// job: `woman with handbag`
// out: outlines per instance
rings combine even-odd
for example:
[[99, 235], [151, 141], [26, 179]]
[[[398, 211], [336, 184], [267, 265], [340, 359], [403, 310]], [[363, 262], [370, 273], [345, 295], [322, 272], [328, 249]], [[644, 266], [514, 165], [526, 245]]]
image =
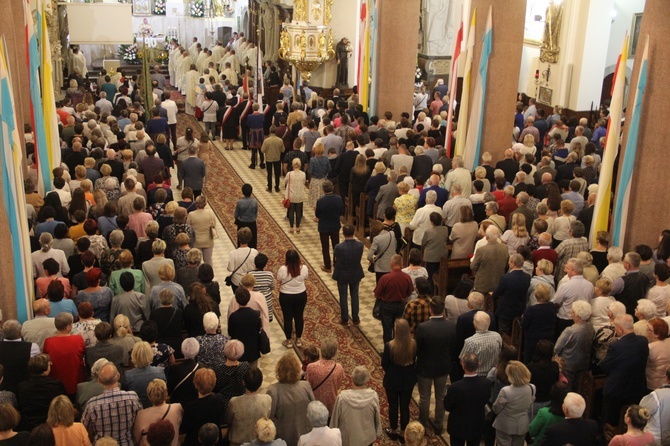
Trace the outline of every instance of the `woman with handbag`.
[[304, 281], [308, 275], [308, 269], [306, 265], [302, 264], [299, 254], [296, 250], [291, 249], [286, 252], [284, 265], [280, 267], [277, 273], [277, 278], [280, 290], [279, 299], [280, 304], [284, 318], [284, 332], [287, 339], [281, 344], [288, 348], [293, 348], [292, 333], [293, 335], [293, 322], [295, 319], [296, 337], [296, 347], [302, 347], [302, 343], [301, 338], [304, 326], [304, 311], [307, 301], [306, 287]]
[[[409, 407], [413, 390], [417, 380], [415, 371], [416, 349], [416, 342], [412, 339], [409, 324], [406, 319], [396, 319], [394, 330], [395, 335], [393, 339], [385, 344], [382, 359], [382, 367], [385, 372], [383, 383], [389, 404], [389, 423], [390, 427], [386, 429], [386, 434], [393, 440], [403, 437], [404, 431], [408, 424], [410, 419]], [[400, 429], [398, 432], [398, 412], [400, 412]]]
[[193, 135], [193, 129], [189, 127], [185, 130], [185, 135], [177, 139], [176, 147], [173, 156], [177, 164], [178, 182], [177, 189], [181, 190], [182, 188], [184, 178], [183, 161], [189, 157], [188, 150], [191, 146], [197, 146], [199, 142]]
[[293, 158], [292, 165], [293, 170], [286, 175], [285, 180], [286, 191], [285, 198], [283, 202], [285, 207], [288, 199], [288, 216], [290, 227], [289, 232], [294, 233], [294, 222], [295, 224], [297, 233], [300, 233], [300, 225], [303, 213], [303, 205], [305, 190], [306, 175], [301, 169], [302, 164], [299, 158]]
[[311, 386], [316, 400], [322, 402], [328, 409], [330, 415], [332, 415], [333, 410], [339, 389], [343, 382], [345, 376], [343, 368], [339, 363], [335, 362], [334, 358], [336, 355], [338, 346], [336, 340], [332, 338], [328, 338], [323, 341], [321, 345], [321, 359], [313, 363], [308, 364], [306, 368], [305, 380], [309, 382]]
[[530, 383], [531, 374], [524, 364], [518, 361], [510, 361], [505, 368], [505, 373], [510, 384], [502, 388], [492, 407], [493, 411], [497, 415], [493, 425], [496, 431], [496, 444], [502, 446], [522, 446], [526, 435], [529, 429], [529, 412], [535, 398], [536, 387]]

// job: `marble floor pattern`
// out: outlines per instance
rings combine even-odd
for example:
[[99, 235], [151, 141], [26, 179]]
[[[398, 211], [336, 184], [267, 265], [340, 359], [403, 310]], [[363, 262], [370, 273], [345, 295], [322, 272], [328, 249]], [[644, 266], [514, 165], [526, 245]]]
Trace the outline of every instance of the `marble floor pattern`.
[[[235, 142], [235, 150], [225, 151], [221, 142], [217, 140], [214, 144], [217, 149], [232, 166], [240, 178], [253, 186], [253, 194], [259, 202], [277, 222], [306, 262], [310, 264], [338, 301], [336, 280], [331, 279], [331, 275], [320, 270], [323, 263], [316, 221], [314, 222], [314, 210], [305, 199], [300, 233], [288, 233], [289, 225], [286, 216], [286, 211], [281, 202], [284, 197], [283, 176], [281, 192], [268, 192], [266, 171], [257, 166], [255, 170], [249, 169], [250, 152], [241, 149], [241, 142]], [[359, 292], [361, 325], [355, 326], [350, 322], [348, 327], [352, 330], [360, 330], [375, 349], [381, 355], [383, 347], [381, 322], [372, 317], [375, 282], [374, 275], [367, 273], [361, 282]], [[226, 320], [227, 308], [233, 296], [230, 288], [225, 286], [224, 279], [229, 273], [226, 267], [228, 260], [228, 253], [235, 248], [232, 239], [217, 220], [217, 231], [220, 237], [215, 240], [213, 255], [213, 267], [216, 279], [221, 285], [221, 327], [223, 332], [227, 333]], [[271, 353], [262, 357], [258, 364], [264, 375], [263, 390], [275, 381], [275, 367], [278, 360], [287, 350], [281, 343], [285, 338], [281, 327], [276, 318], [270, 325]], [[180, 199], [181, 194], [177, 187], [176, 169], [173, 169], [172, 185], [175, 199]], [[367, 271], [368, 263], [366, 259], [368, 252], [366, 247], [362, 260], [364, 271]], [[413, 399], [418, 403], [419, 397], [416, 386]], [[431, 420], [433, 415], [434, 399], [431, 397]], [[231, 191], [230, 193], [241, 195], [240, 191]], [[217, 181], [214, 177], [206, 181]], [[432, 441], [438, 441], [433, 434]], [[427, 428], [427, 434], [433, 431]], [[348, 375], [352, 370], [345, 370]]]

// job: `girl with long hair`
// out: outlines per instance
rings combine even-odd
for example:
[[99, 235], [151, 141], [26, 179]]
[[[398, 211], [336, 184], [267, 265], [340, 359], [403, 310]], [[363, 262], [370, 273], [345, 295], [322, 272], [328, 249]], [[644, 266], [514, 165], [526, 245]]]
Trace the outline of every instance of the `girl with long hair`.
[[[382, 366], [385, 372], [383, 383], [386, 392], [389, 405], [389, 421], [390, 427], [386, 429], [386, 433], [391, 439], [395, 440], [403, 436], [410, 419], [409, 408], [412, 392], [417, 380], [415, 371], [416, 349], [416, 343], [411, 335], [409, 323], [403, 318], [395, 320], [394, 333], [394, 338], [385, 344], [382, 359]], [[400, 430], [398, 430], [398, 412], [400, 412]]]
[[371, 174], [366, 162], [366, 155], [360, 154], [356, 157], [354, 166], [351, 171], [350, 176], [350, 185], [353, 202], [353, 209], [357, 209], [360, 199], [360, 195], [363, 191]]
[[302, 347], [302, 343], [301, 339], [304, 326], [304, 311], [307, 301], [306, 287], [304, 281], [308, 275], [308, 269], [306, 265], [302, 264], [300, 257], [297, 251], [291, 249], [286, 252], [284, 265], [280, 267], [277, 273], [277, 278], [280, 290], [279, 299], [280, 304], [284, 318], [284, 332], [287, 339], [282, 343], [287, 348], [293, 348], [292, 333], [293, 335], [293, 323], [295, 320], [296, 338], [296, 347]]
[[526, 225], [525, 215], [521, 213], [514, 213], [511, 217], [511, 229], [505, 231], [501, 237], [501, 240], [507, 244], [509, 256], [516, 254], [518, 247], [527, 245], [530, 240], [530, 237]]

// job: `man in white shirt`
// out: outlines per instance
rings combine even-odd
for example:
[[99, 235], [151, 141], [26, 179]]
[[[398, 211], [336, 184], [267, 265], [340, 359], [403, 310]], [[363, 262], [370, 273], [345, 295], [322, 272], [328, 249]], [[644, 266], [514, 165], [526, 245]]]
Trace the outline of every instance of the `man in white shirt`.
[[177, 117], [178, 109], [177, 105], [174, 100], [171, 99], [169, 93], [164, 93], [164, 99], [161, 105], [167, 112], [167, 117], [169, 129], [168, 136], [168, 146], [171, 140], [173, 146], [176, 146], [177, 136], [176, 128], [177, 124]]
[[408, 226], [414, 231], [413, 236], [413, 243], [416, 245], [421, 246], [424, 234], [426, 230], [432, 227], [432, 224], [430, 220], [430, 214], [434, 212], [442, 214], [442, 209], [435, 205], [437, 198], [437, 193], [431, 189], [426, 195], [426, 205], [417, 210], [412, 220]]
[[461, 186], [461, 192], [464, 197], [469, 197], [471, 194], [471, 188], [472, 184], [471, 177], [471, 173], [463, 167], [463, 159], [459, 156], [455, 156], [452, 161], [452, 170], [446, 175], [444, 189], [451, 190], [452, 186], [457, 183]]
[[554, 304], [558, 305], [557, 322], [557, 335], [560, 335], [562, 331], [573, 323], [571, 312], [573, 303], [578, 300], [582, 300], [590, 303], [594, 293], [594, 285], [583, 277], [583, 269], [584, 265], [582, 260], [575, 258], [570, 258], [565, 267], [565, 272], [570, 279], [559, 286], [552, 300]]
[[401, 167], [404, 166], [406, 167], [408, 173], [410, 172], [413, 164], [413, 157], [409, 153], [407, 147], [403, 144], [399, 144], [398, 149], [399, 153], [391, 157], [391, 167], [397, 172], [399, 172]]

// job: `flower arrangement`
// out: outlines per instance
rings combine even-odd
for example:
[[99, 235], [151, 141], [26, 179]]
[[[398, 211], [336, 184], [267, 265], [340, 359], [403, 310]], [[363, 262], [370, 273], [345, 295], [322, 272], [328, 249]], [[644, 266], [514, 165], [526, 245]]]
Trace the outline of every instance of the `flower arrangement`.
[[169, 55], [167, 51], [163, 50], [159, 50], [155, 57], [155, 58], [157, 62], [163, 64], [167, 63], [169, 59]]
[[197, 18], [201, 18], [204, 17], [204, 4], [203, 0], [192, 0], [189, 9], [191, 17]]
[[166, 15], [166, 0], [154, 0], [154, 5], [152, 13], [155, 15]]
[[119, 46], [118, 57], [130, 64], [141, 64], [141, 56], [135, 43], [131, 44], [133, 45], [123, 44]]

